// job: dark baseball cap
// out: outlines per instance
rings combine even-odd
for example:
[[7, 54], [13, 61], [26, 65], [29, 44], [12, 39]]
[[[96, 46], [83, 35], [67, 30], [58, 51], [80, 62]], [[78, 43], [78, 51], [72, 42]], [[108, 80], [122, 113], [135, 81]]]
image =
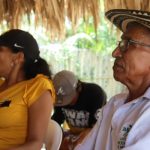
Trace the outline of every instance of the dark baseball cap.
[[0, 46], [5, 46], [10, 48], [14, 51], [12, 52], [18, 52], [19, 50], [23, 52], [25, 56], [25, 58], [27, 58], [33, 60], [37, 59], [39, 56], [40, 50], [39, 52], [39, 47], [36, 40], [35, 39], [30, 33], [19, 29], [13, 29], [9, 30], [0, 35]]

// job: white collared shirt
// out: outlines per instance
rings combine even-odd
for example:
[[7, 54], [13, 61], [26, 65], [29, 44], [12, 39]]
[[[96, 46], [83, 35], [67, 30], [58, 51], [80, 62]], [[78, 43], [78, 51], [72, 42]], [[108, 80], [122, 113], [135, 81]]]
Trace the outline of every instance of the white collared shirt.
[[126, 99], [128, 94], [120, 94], [113, 97], [103, 109], [101, 117], [99, 117], [99, 119], [94, 127], [88, 135], [83, 141], [83, 142], [76, 147], [75, 150], [150, 150], [150, 117], [150, 87], [145, 93], [145, 94], [138, 98], [130, 102], [126, 103], [124, 103]]

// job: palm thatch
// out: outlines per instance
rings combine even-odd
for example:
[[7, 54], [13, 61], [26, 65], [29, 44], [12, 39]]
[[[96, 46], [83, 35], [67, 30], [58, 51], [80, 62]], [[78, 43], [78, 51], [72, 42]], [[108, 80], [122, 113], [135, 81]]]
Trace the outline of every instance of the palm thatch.
[[107, 11], [111, 9], [135, 9], [139, 10], [150, 11], [150, 0], [104, 0], [105, 2], [105, 10]]
[[4, 20], [7, 24], [8, 28], [20, 28], [22, 21], [25, 16], [27, 17], [29, 23], [34, 21], [36, 27], [39, 26], [43, 26], [52, 38], [61, 38], [65, 37], [66, 31], [66, 27], [65, 22], [67, 17], [70, 22], [74, 31], [75, 31], [78, 24], [81, 18], [84, 19], [85, 23], [88, 23], [90, 17], [93, 17], [95, 30], [96, 30], [99, 24], [100, 20], [99, 14], [100, 12], [100, 1], [104, 2], [105, 7], [105, 11], [116, 8], [116, 9], [123, 8], [131, 9], [150, 10], [150, 0], [0, 0], [0, 7], [1, 5], [0, 14], [0, 23], [2, 24]]
[[33, 20], [33, 13], [34, 15], [34, 21], [36, 26], [41, 25], [45, 27], [50, 34], [52, 38], [55, 37], [63, 37], [65, 34], [65, 24], [66, 16], [70, 21], [74, 30], [79, 20], [82, 18], [86, 21], [88, 21], [89, 17], [92, 16], [94, 21], [94, 25], [95, 29], [97, 28], [99, 21], [99, 0], [0, 0], [0, 7], [1, 5], [0, 14], [0, 22], [6, 21], [9, 28], [19, 28], [21, 24], [22, 20], [22, 19], [25, 15], [30, 23], [32, 17]]

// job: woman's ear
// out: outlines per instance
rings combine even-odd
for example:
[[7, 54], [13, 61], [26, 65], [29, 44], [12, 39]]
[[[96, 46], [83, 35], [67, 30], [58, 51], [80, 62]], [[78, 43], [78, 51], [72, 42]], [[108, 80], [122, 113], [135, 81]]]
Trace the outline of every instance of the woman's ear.
[[16, 65], [24, 62], [24, 53], [23, 52], [20, 52], [16, 53], [14, 58], [14, 62]]

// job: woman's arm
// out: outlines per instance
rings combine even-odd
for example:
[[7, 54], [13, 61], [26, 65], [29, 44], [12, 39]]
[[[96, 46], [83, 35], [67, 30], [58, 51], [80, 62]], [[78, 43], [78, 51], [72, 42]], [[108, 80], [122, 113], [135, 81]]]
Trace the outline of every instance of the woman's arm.
[[53, 106], [53, 102], [51, 94], [49, 91], [45, 91], [35, 103], [31, 105], [28, 111], [28, 129], [26, 142], [22, 145], [18, 147], [10, 149], [11, 150], [40, 150], [42, 146], [44, 138], [46, 134], [47, 128]]

